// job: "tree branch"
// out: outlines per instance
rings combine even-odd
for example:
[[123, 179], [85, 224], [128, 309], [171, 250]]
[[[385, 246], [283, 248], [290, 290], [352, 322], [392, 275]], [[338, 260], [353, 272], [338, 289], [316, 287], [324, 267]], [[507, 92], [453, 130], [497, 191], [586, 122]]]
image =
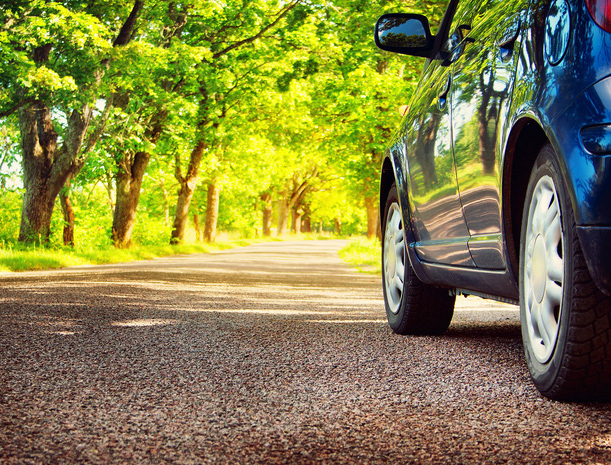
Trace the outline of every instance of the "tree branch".
[[126, 45], [129, 41], [132, 35], [135, 25], [138, 16], [144, 5], [144, 1], [137, 0], [134, 2], [134, 6], [128, 18], [122, 27], [118, 35], [113, 43], [113, 47], [122, 46]]
[[34, 102], [36, 100], [33, 98], [28, 98], [21, 100], [18, 102], [12, 107], [6, 110], [2, 111], [0, 111], [0, 118], [4, 118], [8, 116], [9, 116], [22, 107], [26, 105], [28, 105]]
[[105, 128], [110, 114], [110, 110], [113, 104], [114, 94], [111, 93], [109, 97], [108, 96], [106, 100], [104, 109], [99, 121], [94, 131], [90, 134], [84, 147], [79, 154], [80, 158], [84, 158], [87, 153], [91, 151], [99, 139]]
[[262, 36], [262, 35], [273, 27], [283, 18], [296, 6], [300, 3], [300, 0], [297, 0], [292, 3], [288, 4], [278, 15], [276, 19], [262, 29], [255, 35], [237, 42], [218, 52], [213, 55], [213, 59], [216, 59], [220, 57], [225, 55], [231, 51], [244, 45], [253, 42]]
[[180, 155], [179, 151], [176, 151], [175, 156], [175, 172], [174, 176], [177, 181], [178, 181], [180, 185], [184, 184], [185, 180], [182, 174], [181, 163]]

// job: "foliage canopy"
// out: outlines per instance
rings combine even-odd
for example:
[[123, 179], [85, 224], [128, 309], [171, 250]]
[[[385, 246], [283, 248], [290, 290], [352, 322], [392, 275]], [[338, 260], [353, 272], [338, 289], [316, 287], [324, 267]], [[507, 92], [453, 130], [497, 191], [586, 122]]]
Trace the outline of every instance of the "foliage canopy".
[[316, 230], [375, 235], [379, 170], [385, 145], [401, 118], [398, 108], [408, 103], [423, 62], [377, 50], [372, 41], [373, 24], [383, 12], [408, 11], [427, 14], [433, 24], [440, 19], [445, 2], [438, 1], [350, 0], [229, 0], [221, 1], [116, 0], [74, 1], [17, 0], [0, 5], [0, 188], [3, 196], [1, 241], [4, 245], [14, 242], [70, 243], [80, 245], [128, 247], [132, 244], [190, 241], [203, 238], [213, 241], [217, 230], [252, 236]]

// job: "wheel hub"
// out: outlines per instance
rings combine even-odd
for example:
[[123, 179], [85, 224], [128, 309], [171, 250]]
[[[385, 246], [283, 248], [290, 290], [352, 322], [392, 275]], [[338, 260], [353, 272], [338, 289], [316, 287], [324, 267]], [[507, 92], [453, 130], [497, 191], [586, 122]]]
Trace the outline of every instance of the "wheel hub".
[[534, 295], [538, 303], [541, 303], [545, 295], [546, 285], [548, 272], [547, 267], [547, 252], [544, 238], [539, 234], [535, 241], [534, 253], [532, 259], [533, 271], [531, 279]]

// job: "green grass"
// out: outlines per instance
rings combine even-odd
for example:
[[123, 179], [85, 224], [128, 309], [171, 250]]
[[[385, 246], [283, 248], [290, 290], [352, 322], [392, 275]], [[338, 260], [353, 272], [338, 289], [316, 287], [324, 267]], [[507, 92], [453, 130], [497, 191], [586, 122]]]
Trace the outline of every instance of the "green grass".
[[378, 239], [374, 239], [370, 240], [363, 237], [352, 239], [347, 245], [338, 252], [341, 259], [353, 266], [360, 272], [372, 274], [379, 274], [381, 271], [381, 258], [380, 243]]
[[[112, 264], [151, 259], [174, 255], [185, 254], [207, 253], [264, 242], [288, 240], [324, 240], [338, 237], [336, 236], [313, 234], [300, 234], [262, 239], [237, 239], [228, 237], [211, 244], [159, 245], [139, 246], [131, 249], [97, 248], [79, 248], [75, 250], [68, 248], [36, 247], [26, 247], [19, 245], [6, 244], [0, 245], [0, 272], [15, 272], [54, 269], [83, 265]], [[380, 247], [378, 239], [371, 240], [361, 237], [351, 240], [339, 253], [343, 260], [356, 267], [358, 271], [367, 273], [378, 274], [380, 270]]]
[[253, 244], [264, 240], [245, 240], [228, 240], [210, 244], [191, 244], [172, 246], [168, 245], [162, 246], [150, 246], [136, 247], [132, 249], [90, 249], [72, 250], [68, 248], [60, 248], [56, 249], [40, 247], [34, 248], [25, 248], [19, 247], [0, 249], [0, 271], [20, 271], [54, 269], [82, 265], [109, 264], [151, 259], [167, 256], [181, 254], [207, 253]]

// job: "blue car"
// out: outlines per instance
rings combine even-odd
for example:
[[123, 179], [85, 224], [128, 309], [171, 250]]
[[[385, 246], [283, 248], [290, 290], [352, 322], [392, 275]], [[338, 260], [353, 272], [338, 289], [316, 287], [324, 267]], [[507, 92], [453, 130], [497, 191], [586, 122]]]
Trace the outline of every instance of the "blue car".
[[376, 24], [375, 41], [382, 50], [425, 58], [424, 68], [399, 131], [390, 142], [382, 167], [380, 198], [384, 298], [388, 322], [398, 334], [440, 334], [447, 329], [452, 318], [456, 294], [473, 295], [519, 304], [524, 351], [533, 382], [542, 394], [556, 400], [603, 400], [611, 397], [611, 208], [608, 203], [611, 199], [611, 11], [606, 0], [451, 0], [435, 36], [431, 32], [426, 16], [402, 13], [383, 15]]

